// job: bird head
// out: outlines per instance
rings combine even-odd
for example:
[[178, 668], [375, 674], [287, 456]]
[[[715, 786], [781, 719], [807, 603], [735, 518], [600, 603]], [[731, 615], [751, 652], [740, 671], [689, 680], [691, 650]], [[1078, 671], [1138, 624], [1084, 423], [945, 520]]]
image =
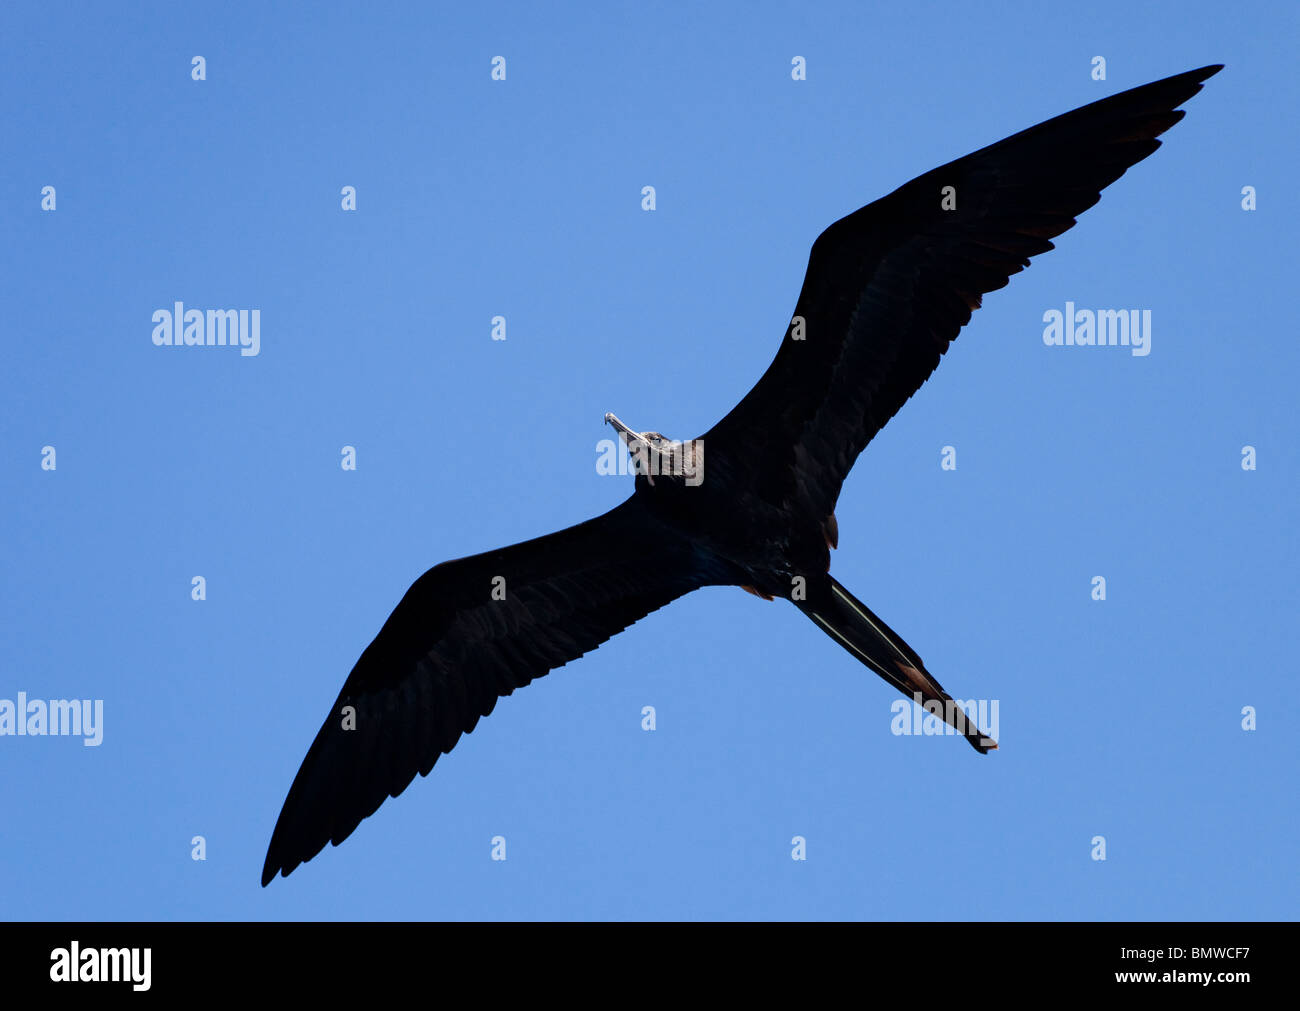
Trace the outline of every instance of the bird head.
[[628, 450], [638, 478], [644, 477], [650, 485], [654, 485], [657, 478], [693, 485], [698, 484], [702, 478], [703, 448], [699, 441], [683, 444], [654, 431], [637, 432], [625, 424], [615, 414], [607, 413], [604, 420], [615, 428]]

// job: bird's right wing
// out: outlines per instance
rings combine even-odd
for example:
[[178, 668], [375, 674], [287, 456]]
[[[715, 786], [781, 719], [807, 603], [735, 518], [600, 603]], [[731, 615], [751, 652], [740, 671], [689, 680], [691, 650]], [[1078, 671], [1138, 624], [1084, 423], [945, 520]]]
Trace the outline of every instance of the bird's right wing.
[[495, 708], [497, 699], [589, 651], [640, 618], [709, 581], [690, 546], [653, 519], [635, 495], [610, 512], [568, 529], [506, 548], [441, 564], [425, 573], [411, 587], [356, 664], [295, 777], [274, 830], [262, 874], [262, 885], [315, 856], [328, 841], [338, 845], [389, 796], [398, 796], [417, 774], [427, 775], [437, 759]]

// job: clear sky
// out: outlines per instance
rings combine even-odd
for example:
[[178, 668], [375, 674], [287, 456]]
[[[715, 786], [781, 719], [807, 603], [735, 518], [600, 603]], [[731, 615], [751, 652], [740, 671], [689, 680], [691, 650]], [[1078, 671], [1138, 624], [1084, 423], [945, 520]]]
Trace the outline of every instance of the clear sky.
[[[920, 4], [883, 4], [5, 4], [0, 14], [0, 289], [4, 311], [0, 699], [102, 700], [102, 739], [1, 735], [3, 918], [451, 918], [1284, 919], [1297, 914], [1297, 426], [1295, 4]], [[683, 439], [702, 433], [747, 391], [778, 349], [814, 237], [829, 223], [930, 168], [1093, 99], [1218, 61], [1228, 67], [1186, 106], [1188, 115], [1045, 255], [984, 304], [930, 381], [861, 457], [840, 498], [834, 574], [906, 638], [955, 697], [997, 701], [1001, 752], [982, 758], [958, 738], [894, 735], [891, 690], [791, 607], [726, 588], [693, 593], [512, 698], [346, 842], [263, 890], [257, 881], [270, 833], [294, 773], [351, 666], [412, 580], [435, 563], [546, 533], [614, 506], [632, 482], [595, 471], [604, 411]], [[261, 353], [154, 346], [154, 312], [185, 307], [259, 310]], [[1077, 307], [1151, 310], [1151, 350], [1044, 346], [1044, 313]]]

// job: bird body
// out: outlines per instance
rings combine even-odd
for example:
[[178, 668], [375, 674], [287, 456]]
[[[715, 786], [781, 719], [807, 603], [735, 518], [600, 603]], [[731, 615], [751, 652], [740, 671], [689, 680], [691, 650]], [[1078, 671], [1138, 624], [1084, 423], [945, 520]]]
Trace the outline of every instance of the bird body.
[[1211, 66], [1135, 88], [1054, 118], [925, 174], [831, 225], [813, 243], [802, 288], [779, 352], [752, 390], [714, 427], [689, 443], [635, 430], [607, 414], [638, 465], [632, 497], [600, 516], [541, 538], [435, 566], [415, 581], [356, 663], [295, 777], [273, 833], [262, 874], [263, 885], [345, 838], [384, 801], [424, 774], [508, 694], [594, 648], [643, 616], [704, 585], [735, 585], [768, 599], [786, 598], [850, 655], [954, 726], [981, 753], [997, 747], [956, 705], [906, 642], [830, 574], [830, 552], [838, 543], [837, 499], [858, 454], [927, 379], [985, 294], [1002, 287], [1098, 200], [1103, 189], [1161, 145], [1155, 138], [1183, 117], [1178, 110], [1220, 66]]

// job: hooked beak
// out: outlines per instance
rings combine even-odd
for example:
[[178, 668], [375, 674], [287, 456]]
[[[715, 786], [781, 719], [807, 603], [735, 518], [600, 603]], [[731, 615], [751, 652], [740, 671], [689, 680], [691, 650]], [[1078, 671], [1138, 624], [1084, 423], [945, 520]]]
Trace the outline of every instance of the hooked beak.
[[606, 413], [604, 417], [605, 422], [615, 428], [626, 445], [630, 446], [633, 441], [649, 445], [640, 433], [634, 431], [620, 420], [617, 416], [612, 413]]

